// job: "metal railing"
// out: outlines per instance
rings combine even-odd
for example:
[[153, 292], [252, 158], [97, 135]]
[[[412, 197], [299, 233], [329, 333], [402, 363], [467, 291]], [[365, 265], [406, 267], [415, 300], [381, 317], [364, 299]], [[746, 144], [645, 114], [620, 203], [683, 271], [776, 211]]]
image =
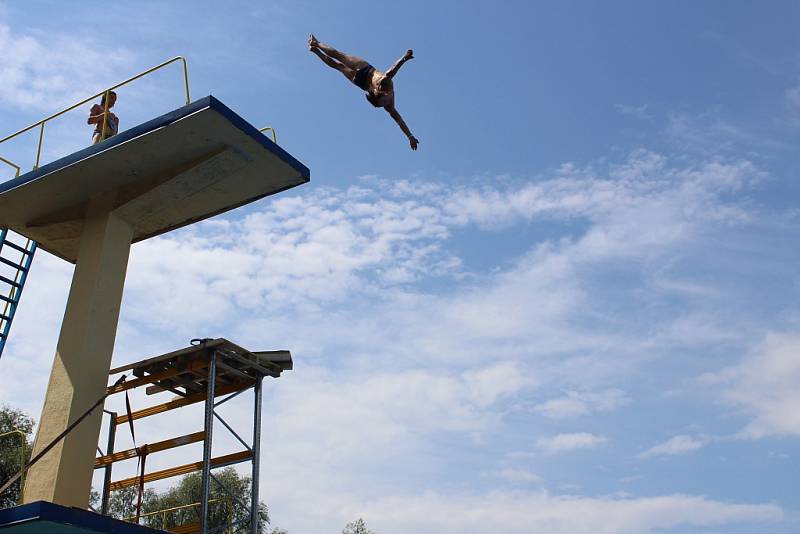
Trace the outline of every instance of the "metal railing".
[[[197, 502], [191, 504], [178, 506], [141, 514], [141, 518], [156, 516], [161, 515], [161, 523], [160, 528], [167, 529], [166, 524], [167, 514], [181, 510], [198, 506], [199, 506], [203, 503]], [[226, 534], [232, 534], [233, 518], [233, 512], [230, 501], [226, 499], [210, 499], [208, 503], [222, 502], [228, 504], [229, 513]], [[124, 521], [131, 522], [135, 522], [137, 516], [132, 516], [123, 519]]]
[[263, 133], [268, 131], [271, 132], [271, 135], [274, 143], [277, 144], [277, 138], [275, 129], [271, 127], [265, 127], [258, 130]]
[[[20, 469], [24, 469], [27, 461], [26, 456], [27, 435], [20, 430], [14, 430], [0, 434], [0, 438], [14, 434], [19, 435], [21, 444], [20, 447]], [[23, 472], [23, 475], [20, 479], [20, 485], [19, 498], [21, 503], [24, 486], [25, 477]]]
[[6, 159], [2, 157], [0, 157], [0, 161], [10, 166], [15, 169], [15, 177], [19, 177], [21, 169], [21, 167]]
[[[104, 96], [104, 102], [105, 102], [101, 135], [104, 139], [107, 122], [109, 93], [114, 90], [138, 79], [177, 61], [181, 61], [183, 65], [185, 88], [186, 105], [190, 104], [188, 69], [186, 59], [182, 56], [177, 56], [134, 76], [77, 103], [65, 109], [47, 117], [0, 140], [1, 144], [39, 126], [39, 137], [35, 162], [33, 169], [38, 168], [40, 162], [42, 145], [44, 136], [44, 127], [47, 122], [60, 116], [99, 97]], [[3, 161], [15, 167], [17, 165], [12, 164], [6, 160]]]

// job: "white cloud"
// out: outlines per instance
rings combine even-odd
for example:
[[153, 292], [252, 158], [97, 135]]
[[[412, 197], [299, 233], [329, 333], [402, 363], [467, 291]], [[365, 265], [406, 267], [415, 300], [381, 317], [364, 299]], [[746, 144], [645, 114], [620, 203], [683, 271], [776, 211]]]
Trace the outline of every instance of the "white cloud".
[[[494, 407], [501, 397], [518, 393], [526, 384], [525, 380], [509, 384], [488, 394], [485, 390], [475, 389], [472, 379], [475, 375], [492, 374], [505, 364], [473, 370], [460, 374], [427, 370], [410, 370], [393, 373], [374, 373], [350, 378], [318, 369], [303, 368], [303, 381], [293, 380], [293, 389], [286, 389], [278, 403], [286, 407], [282, 415], [286, 417], [282, 431], [291, 433], [294, 437], [315, 434], [321, 439], [334, 443], [346, 439], [347, 445], [334, 448], [342, 453], [348, 451], [358, 454], [365, 452], [364, 445], [359, 443], [367, 433], [371, 441], [388, 447], [397, 437], [409, 438], [442, 431], [447, 432], [480, 433], [494, 425], [500, 413]], [[323, 437], [318, 436], [327, 429]]]
[[800, 435], [800, 390], [797, 386], [800, 382], [800, 333], [769, 333], [761, 344], [737, 366], [728, 368], [717, 374], [705, 377], [705, 381], [724, 385], [724, 400], [740, 408], [753, 418], [741, 432], [742, 437], [759, 438], [771, 435]]
[[[632, 334], [622, 343], [611, 329], [580, 327], [573, 319], [605, 304], [594, 300], [587, 280], [597, 272], [657, 261], [694, 239], [699, 227], [717, 223], [734, 224], [748, 219], [746, 213], [735, 205], [721, 202], [718, 196], [744, 188], [762, 175], [749, 162], [713, 163], [683, 168], [670, 167], [665, 157], [641, 150], [610, 170], [611, 177], [602, 178], [594, 171], [566, 165], [552, 178], [506, 188], [474, 186], [449, 187], [433, 182], [408, 183], [365, 180], [359, 187], [311, 189], [300, 196], [281, 196], [243, 219], [221, 218], [137, 245], [132, 252], [122, 320], [187, 339], [204, 330], [226, 328], [224, 316], [242, 315], [230, 321], [244, 337], [269, 330], [279, 332], [289, 313], [305, 319], [292, 325], [302, 344], [315, 345], [315, 353], [328, 344], [339, 344], [343, 328], [360, 336], [351, 341], [366, 349], [448, 361], [475, 361], [490, 353], [511, 359], [561, 351], [634, 351], [638, 342]], [[590, 224], [582, 235], [522, 244], [522, 254], [498, 271], [486, 275], [470, 272], [447, 246], [453, 232], [471, 224], [493, 233], [508, 225], [539, 219], [581, 219]], [[446, 291], [434, 293], [418, 290], [417, 282], [437, 280]]]
[[655, 117], [650, 113], [648, 113], [648, 104], [643, 104], [639, 106], [635, 106], [622, 104], [615, 104], [615, 108], [621, 113], [625, 115], [629, 115], [643, 120], [649, 120]]
[[[42, 251], [37, 251], [9, 337], [9, 340], [0, 359], [0, 403], [6, 402], [26, 411], [38, 419], [50, 370], [52, 366], [61, 321], [64, 311], [72, 272], [71, 265]], [[2, 256], [7, 256], [7, 250]]]
[[630, 403], [630, 398], [620, 389], [613, 388], [597, 392], [585, 392], [569, 391], [566, 395], [548, 400], [533, 407], [534, 411], [552, 419], [562, 419], [587, 415], [593, 413], [610, 411]]
[[494, 403], [499, 399], [506, 396], [515, 394], [523, 388], [535, 385], [536, 381], [527, 374], [526, 370], [518, 364], [511, 362], [502, 362], [495, 365], [465, 373], [464, 378], [467, 383], [471, 396], [479, 406], [488, 406]]
[[752, 153], [757, 149], [788, 150], [792, 149], [792, 145], [781, 140], [776, 139], [764, 132], [752, 131], [743, 125], [732, 122], [714, 113], [705, 113], [697, 115], [693, 115], [686, 113], [677, 113], [670, 116], [667, 124], [666, 135], [668, 139], [682, 150], [691, 153], [703, 154], [713, 157], [722, 153]]
[[510, 493], [495, 492], [483, 495], [443, 495], [432, 493], [415, 496], [403, 496], [380, 498], [346, 510], [353, 517], [364, 517], [370, 527], [387, 534], [406, 532], [449, 534], [490, 528], [509, 534], [540, 532], [550, 534], [641, 534], [658, 532], [677, 527], [708, 527], [750, 522], [758, 523], [780, 521], [783, 516], [781, 509], [773, 505], [732, 504], [689, 495], [673, 495], [643, 498], [577, 497], [551, 495], [546, 492], [520, 492]]
[[[419, 488], [436, 488], [443, 506], [471, 504], [444, 483], [447, 467], [470, 465], [486, 484], [486, 502], [494, 481], [524, 483], [538, 468], [498, 466], [484, 458], [506, 455], [493, 435], [507, 430], [513, 405], [537, 403], [539, 412], [554, 418], [608, 412], [630, 401], [619, 385], [643, 358], [669, 354], [669, 338], [649, 342], [687, 312], [683, 309], [651, 319], [638, 317], [665, 296], [686, 294], [660, 286], [653, 292], [650, 270], [707, 238], [709, 229], [748, 222], [748, 212], [723, 198], [757, 182], [762, 174], [747, 161], [678, 164], [661, 155], [639, 150], [605, 172], [565, 164], [549, 178], [503, 186], [364, 180], [358, 187], [302, 189], [254, 205], [245, 217], [223, 216], [133, 247], [115, 357], [118, 364], [178, 348], [194, 337], [222, 335], [253, 349], [291, 348], [296, 369], [271, 385], [265, 404], [268, 433], [264, 456], [279, 459], [265, 464], [263, 488], [266, 502], [294, 518], [294, 525], [276, 516], [277, 523], [302, 532], [320, 532], [353, 519], [373, 499], [376, 506], [395, 497], [416, 507]], [[10, 382], [22, 384], [32, 368], [49, 369], [54, 343], [42, 334], [41, 316], [50, 317], [46, 328], [56, 330], [64, 299], [45, 297], [43, 288], [36, 307], [21, 308], [10, 348], [0, 363]], [[504, 227], [552, 220], [581, 222], [573, 233], [528, 239], [485, 272], [473, 271], [452, 245], [452, 234], [467, 228], [481, 239], [503, 238]], [[507, 513], [508, 532], [532, 516], [516, 510], [571, 499], [527, 494], [524, 498], [500, 497], [487, 512]], [[539, 450], [556, 452], [601, 446], [608, 438], [586, 432], [543, 438]], [[27, 298], [43, 287], [66, 287], [69, 269], [52, 273], [35, 263]], [[630, 279], [630, 293], [613, 296], [632, 308], [611, 310], [602, 277], [621, 273]], [[0, 391], [3, 400], [20, 392], [34, 406], [44, 389], [44, 375], [36, 386]], [[624, 511], [658, 508], [659, 501], [626, 499]], [[460, 529], [436, 519], [424, 527], [429, 533]], [[718, 512], [715, 521], [732, 511], [723, 504], [696, 498]], [[544, 384], [563, 395], [543, 402], [537, 388]], [[597, 508], [606, 501], [576, 497], [577, 507]], [[477, 453], [480, 465], [452, 457]], [[751, 518], [760, 508], [735, 509]], [[31, 353], [29, 369], [18, 363]], [[630, 527], [661, 523], [650, 519]]]
[[582, 449], [589, 449], [604, 445], [608, 442], [607, 438], [589, 433], [582, 432], [580, 433], [565, 433], [545, 438], [541, 438], [537, 440], [536, 444], [539, 449], [548, 454], [554, 454]]
[[72, 34], [30, 33], [16, 33], [8, 26], [0, 24], [0, 76], [0, 103], [17, 107], [51, 112], [80, 100], [122, 79], [130, 71], [134, 56], [132, 52], [117, 44]]
[[664, 442], [656, 445], [638, 455], [639, 458], [644, 459], [656, 456], [664, 456], [679, 455], [700, 449], [708, 443], [708, 438], [704, 437], [694, 437], [687, 435], [678, 435]]
[[513, 483], [528, 483], [541, 482], [541, 478], [534, 473], [526, 469], [518, 468], [504, 468], [506, 469], [493, 470], [485, 472], [484, 475], [490, 477], [495, 477]]

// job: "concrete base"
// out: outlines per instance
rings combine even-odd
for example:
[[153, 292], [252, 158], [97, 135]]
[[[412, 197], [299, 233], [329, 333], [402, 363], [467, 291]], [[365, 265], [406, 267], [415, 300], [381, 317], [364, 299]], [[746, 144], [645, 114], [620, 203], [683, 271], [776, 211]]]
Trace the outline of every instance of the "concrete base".
[[[133, 230], [110, 210], [115, 200], [113, 195], [92, 199], [80, 242], [79, 253], [44, 405], [33, 450], [34, 456], [104, 394], [108, 378]], [[88, 502], [96, 448], [102, 420], [102, 410], [98, 408], [51, 451], [32, 467], [27, 476], [23, 499], [25, 503], [42, 500], [86, 509]]]

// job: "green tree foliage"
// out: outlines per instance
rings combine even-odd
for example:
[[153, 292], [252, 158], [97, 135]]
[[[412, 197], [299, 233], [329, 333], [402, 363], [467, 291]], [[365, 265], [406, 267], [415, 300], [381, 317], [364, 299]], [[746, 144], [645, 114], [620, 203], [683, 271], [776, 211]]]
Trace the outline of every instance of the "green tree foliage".
[[[177, 485], [160, 494], [148, 488], [143, 496], [141, 524], [164, 530], [185, 524], [200, 522], [201, 505], [191, 506], [163, 514], [144, 515], [149, 513], [199, 503], [201, 499], [201, 473], [192, 473], [181, 478]], [[238, 474], [234, 468], [229, 467], [221, 471], [214, 472], [214, 476], [227, 487], [232, 497], [212, 480], [210, 489], [209, 522], [210, 528], [233, 524], [231, 532], [238, 533], [249, 532], [249, 514], [242, 505], [250, 503], [250, 478]], [[138, 493], [138, 487], [131, 487], [112, 492], [109, 502], [109, 515], [121, 519], [127, 519], [135, 516]], [[262, 501], [259, 505], [259, 532], [264, 533], [269, 522], [267, 506]]]
[[343, 528], [342, 534], [375, 534], [375, 532], [367, 528], [364, 519], [360, 518], [355, 521], [349, 523]]
[[[19, 430], [24, 435], [25, 445], [24, 456], [22, 449], [22, 436], [16, 432], [0, 437], [0, 485], [2, 485], [20, 470], [23, 456], [26, 463], [29, 459], [32, 446], [31, 440], [34, 423], [33, 418], [19, 410], [3, 405], [0, 409], [0, 435]], [[21, 495], [21, 481], [18, 481], [0, 496], [0, 508], [15, 506], [19, 502]]]
[[[138, 487], [127, 487], [110, 493], [108, 515], [115, 518], [122, 519], [129, 519], [135, 517], [138, 497]], [[89, 500], [90, 508], [99, 513], [102, 506], [100, 493], [92, 487]], [[148, 509], [148, 503], [152, 502], [157, 496], [156, 492], [151, 489], [145, 489], [142, 502], [142, 513]]]
[[[181, 478], [177, 485], [162, 493], [158, 493], [151, 489], [145, 489], [142, 501], [142, 524], [159, 529], [166, 529], [185, 524], [198, 522], [200, 518], [200, 505], [192, 506], [165, 514], [143, 515], [152, 512], [199, 503], [201, 496], [201, 473], [192, 473]], [[250, 515], [241, 504], [249, 505], [251, 482], [249, 477], [239, 475], [233, 467], [214, 472], [214, 476], [223, 483], [230, 493], [226, 492], [212, 479], [210, 490], [209, 523], [211, 528], [232, 524], [231, 533], [250, 533]], [[18, 430], [25, 436], [25, 463], [29, 460], [32, 447], [32, 434], [35, 423], [32, 417], [19, 410], [6, 406], [0, 406], [0, 434]], [[21, 434], [14, 433], [0, 438], [0, 486], [17, 473], [21, 466]], [[130, 487], [111, 492], [109, 500], [109, 515], [119, 519], [129, 519], [135, 516], [138, 496], [138, 487]], [[15, 506], [21, 498], [19, 481], [0, 496], [0, 508]], [[259, 505], [259, 533], [266, 534], [269, 519], [267, 507], [262, 501]], [[90, 506], [99, 511], [101, 506], [99, 493], [93, 489], [90, 498]], [[286, 530], [277, 528], [269, 534], [288, 534]]]

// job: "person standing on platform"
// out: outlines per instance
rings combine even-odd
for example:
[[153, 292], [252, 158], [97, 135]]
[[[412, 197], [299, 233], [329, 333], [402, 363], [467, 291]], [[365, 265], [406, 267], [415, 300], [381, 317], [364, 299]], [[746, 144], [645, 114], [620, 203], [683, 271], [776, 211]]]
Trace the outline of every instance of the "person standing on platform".
[[325, 64], [339, 71], [355, 85], [366, 92], [366, 98], [373, 106], [384, 108], [395, 121], [408, 138], [412, 150], [417, 150], [418, 141], [408, 127], [394, 105], [395, 95], [392, 79], [402, 66], [414, 57], [412, 50], [407, 50], [404, 56], [395, 62], [385, 73], [376, 69], [364, 59], [343, 53], [330, 46], [318, 41], [314, 35], [310, 35], [308, 42], [309, 50], [320, 58]]
[[[87, 124], [95, 124], [95, 129], [92, 139], [92, 145], [96, 144], [104, 140], [117, 134], [119, 129], [119, 118], [110, 110], [115, 104], [117, 97], [115, 92], [109, 91], [103, 95], [100, 104], [93, 105], [87, 120]], [[106, 111], [106, 97], [108, 96], [107, 114]]]

